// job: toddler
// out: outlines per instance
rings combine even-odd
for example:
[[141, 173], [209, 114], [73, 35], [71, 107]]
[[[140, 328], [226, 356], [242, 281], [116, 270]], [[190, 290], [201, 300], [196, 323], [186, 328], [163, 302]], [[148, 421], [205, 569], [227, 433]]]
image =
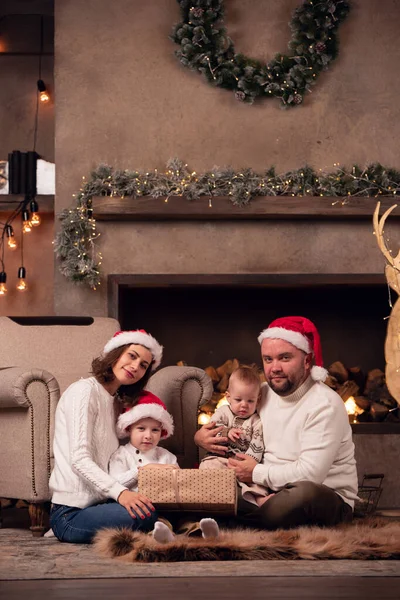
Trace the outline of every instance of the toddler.
[[174, 428], [172, 416], [168, 412], [164, 403], [156, 396], [148, 391], [143, 391], [137, 404], [119, 416], [117, 423], [117, 434], [120, 439], [129, 437], [129, 443], [120, 446], [112, 455], [109, 464], [109, 472], [118, 482], [127, 487], [132, 491], [138, 491], [138, 469], [146, 466], [168, 468], [179, 468], [176, 456], [167, 450], [158, 446], [160, 439], [165, 439], [172, 435]]
[[[229, 404], [224, 405], [217, 409], [211, 418], [211, 422], [215, 422], [217, 427], [222, 425], [224, 428], [219, 435], [223, 437], [228, 437], [227, 452], [223, 457], [215, 454], [209, 453], [203, 458], [200, 464], [200, 468], [227, 468], [228, 458], [239, 453], [249, 455], [258, 462], [262, 461], [264, 447], [262, 423], [259, 416], [256, 412], [258, 400], [259, 400], [261, 383], [256, 369], [250, 366], [242, 365], [231, 373], [226, 397]], [[264, 503], [269, 492], [266, 488], [252, 483], [248, 484], [239, 482], [243, 498], [247, 501], [260, 506]]]

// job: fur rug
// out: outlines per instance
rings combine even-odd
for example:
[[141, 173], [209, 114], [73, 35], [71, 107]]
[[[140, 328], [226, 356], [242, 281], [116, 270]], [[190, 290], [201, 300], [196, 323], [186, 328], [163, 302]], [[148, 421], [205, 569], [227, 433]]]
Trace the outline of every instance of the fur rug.
[[124, 529], [106, 529], [98, 533], [94, 541], [94, 546], [97, 553], [104, 557], [117, 558], [125, 562], [153, 562], [257, 560], [336, 559], [354, 559], [358, 560], [385, 559], [400, 559], [400, 522], [389, 522], [375, 519], [331, 528], [305, 527], [289, 530], [266, 531], [243, 529], [221, 529], [219, 537], [212, 540], [178, 534], [173, 542], [165, 544], [157, 543], [151, 535]]

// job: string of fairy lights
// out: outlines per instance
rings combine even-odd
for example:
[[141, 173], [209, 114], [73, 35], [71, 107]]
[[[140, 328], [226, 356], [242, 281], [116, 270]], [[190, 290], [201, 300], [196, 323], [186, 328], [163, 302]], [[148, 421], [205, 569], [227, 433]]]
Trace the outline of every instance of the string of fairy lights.
[[[26, 269], [24, 265], [24, 239], [26, 235], [32, 232], [33, 228], [37, 228], [41, 222], [38, 203], [35, 199], [23, 198], [25, 199], [15, 203], [16, 207], [5, 221], [0, 221], [1, 230], [0, 245], [0, 262], [1, 266], [0, 277], [0, 296], [5, 296], [8, 291], [7, 282], [6, 259], [6, 252], [15, 252], [19, 247], [20, 253], [20, 266], [18, 267], [16, 289], [20, 292], [27, 291], [28, 287], [26, 280]], [[19, 235], [15, 228], [17, 216], [21, 216], [21, 225]]]
[[[40, 225], [41, 221], [39, 213], [39, 207], [36, 197], [37, 191], [36, 186], [37, 156], [36, 149], [40, 106], [47, 104], [50, 100], [50, 95], [45, 83], [42, 78], [42, 62], [44, 42], [44, 15], [35, 13], [23, 15], [40, 19], [40, 45], [38, 71], [38, 78], [36, 82], [36, 101], [33, 134], [33, 150], [27, 153], [15, 151], [9, 154], [8, 167], [8, 177], [6, 177], [4, 168], [1, 174], [0, 183], [4, 186], [8, 178], [9, 195], [4, 199], [0, 197], [0, 209], [3, 204], [4, 214], [9, 215], [0, 224], [0, 297], [6, 296], [8, 292], [6, 264], [9, 252], [20, 251], [20, 259], [17, 274], [16, 289], [21, 293], [28, 289], [26, 268], [24, 262], [24, 238]], [[2, 19], [19, 16], [15, 14], [3, 15]], [[1, 54], [6, 57], [9, 51], [5, 47]], [[22, 199], [13, 200], [13, 196], [22, 196]], [[20, 227], [17, 225], [20, 218]]]
[[125, 198], [128, 203], [139, 197], [158, 198], [166, 204], [171, 196], [184, 196], [188, 201], [188, 213], [191, 201], [205, 198], [211, 212], [219, 197], [229, 197], [233, 205], [247, 206], [255, 198], [261, 196], [282, 196], [301, 197], [306, 196], [334, 198], [332, 204], [344, 205], [359, 197], [379, 198], [383, 196], [397, 197], [400, 193], [400, 172], [375, 163], [364, 168], [355, 165], [348, 169], [335, 162], [333, 171], [327, 172], [306, 167], [278, 175], [272, 167], [262, 173], [256, 173], [250, 168], [239, 171], [227, 167], [221, 168], [216, 167], [202, 174], [192, 170], [181, 160], [175, 158], [168, 161], [166, 169], [142, 172], [134, 170], [117, 170], [110, 166], [100, 165], [88, 178], [83, 177], [79, 192], [74, 195], [74, 204], [60, 214], [61, 226], [55, 241], [55, 252], [58, 259], [60, 272], [70, 281], [87, 284], [94, 290], [100, 285], [102, 254], [96, 250], [96, 242], [100, 235], [97, 231], [92, 205], [92, 198], [104, 196]]

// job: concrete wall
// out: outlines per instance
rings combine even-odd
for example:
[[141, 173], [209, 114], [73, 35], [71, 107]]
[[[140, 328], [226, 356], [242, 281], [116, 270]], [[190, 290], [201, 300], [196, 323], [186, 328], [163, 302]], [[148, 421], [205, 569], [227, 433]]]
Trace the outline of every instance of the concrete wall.
[[[274, 164], [279, 172], [309, 164], [329, 171], [337, 161], [344, 165], [378, 162], [398, 167], [400, 122], [398, 97], [400, 84], [396, 75], [400, 52], [397, 41], [400, 22], [400, 3], [389, 0], [355, 0], [350, 17], [340, 28], [341, 56], [322, 77], [300, 108], [282, 112], [276, 99], [251, 106], [239, 104], [229, 92], [209, 87], [200, 76], [181, 67], [174, 56], [175, 45], [167, 38], [174, 23], [180, 19], [176, 0], [159, 0], [145, 3], [140, 0], [88, 0], [84, 3], [73, 0], [56, 0], [56, 57], [57, 114], [56, 123], [57, 209], [68, 206], [84, 175], [102, 162], [123, 168], [160, 169], [171, 156], [178, 156], [198, 171], [217, 165], [250, 166], [259, 170]], [[355, 228], [345, 223], [336, 230], [331, 223], [294, 225], [271, 222], [225, 223], [99, 223], [103, 273], [294, 272], [381, 272], [383, 263], [367, 222]], [[289, 37], [288, 21], [299, 0], [283, 0], [278, 3], [265, 0], [231, 0], [226, 6], [226, 23], [239, 51], [267, 61], [279, 50], [285, 51]], [[96, 292], [75, 287], [56, 273], [55, 313], [106, 315], [105, 287]]]

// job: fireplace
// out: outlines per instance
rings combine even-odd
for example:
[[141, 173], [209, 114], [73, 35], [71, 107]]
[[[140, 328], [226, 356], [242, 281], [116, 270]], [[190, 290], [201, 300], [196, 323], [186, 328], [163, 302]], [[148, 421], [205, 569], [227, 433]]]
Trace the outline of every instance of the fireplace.
[[[218, 366], [228, 359], [235, 357], [244, 362], [260, 364], [260, 350], [256, 339], [260, 331], [274, 318], [288, 314], [302, 314], [315, 322], [321, 334], [325, 365], [340, 360], [349, 366], [359, 366], [366, 371], [375, 368], [384, 369], [384, 345], [387, 321], [383, 319], [389, 314], [386, 280], [382, 274], [234, 274], [212, 275], [154, 274], [148, 275], [110, 275], [108, 279], [108, 314], [119, 320], [123, 329], [142, 327], [153, 333], [165, 347], [163, 366], [176, 364], [180, 360], [204, 368], [210, 365]], [[397, 458], [400, 446], [400, 423], [352, 423], [360, 484], [366, 474], [384, 474], [383, 490], [378, 508], [391, 508], [400, 506], [400, 481], [397, 475]]]

